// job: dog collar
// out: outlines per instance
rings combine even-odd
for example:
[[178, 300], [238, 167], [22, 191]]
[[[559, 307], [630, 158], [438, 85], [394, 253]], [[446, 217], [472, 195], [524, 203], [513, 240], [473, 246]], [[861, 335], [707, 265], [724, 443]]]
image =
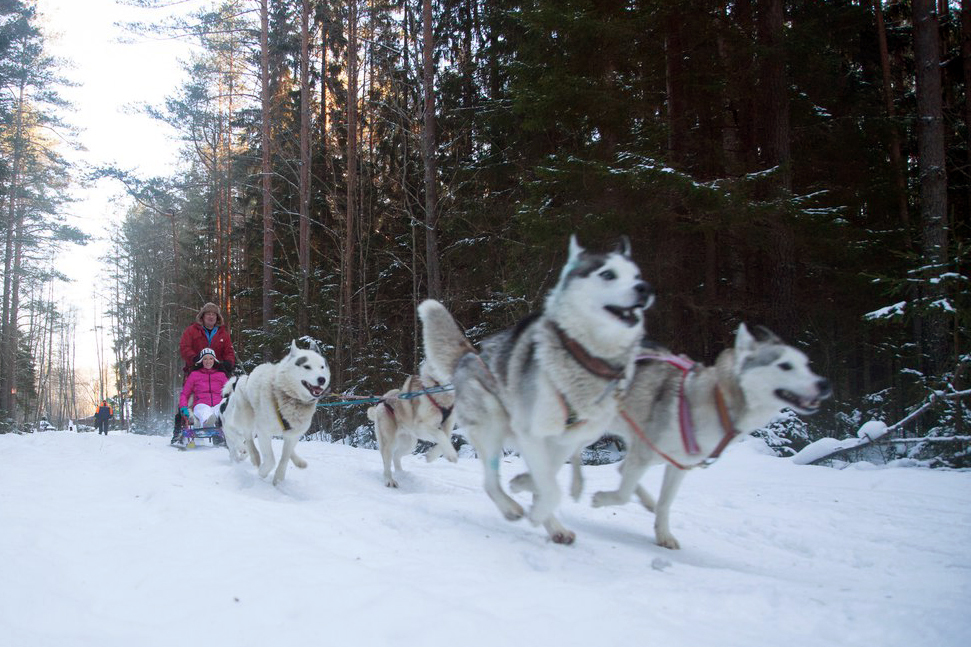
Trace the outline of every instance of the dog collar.
[[565, 350], [584, 368], [593, 375], [609, 380], [621, 380], [625, 375], [625, 367], [617, 368], [601, 358], [593, 356], [578, 342], [565, 333], [560, 327], [553, 323], [552, 327]]

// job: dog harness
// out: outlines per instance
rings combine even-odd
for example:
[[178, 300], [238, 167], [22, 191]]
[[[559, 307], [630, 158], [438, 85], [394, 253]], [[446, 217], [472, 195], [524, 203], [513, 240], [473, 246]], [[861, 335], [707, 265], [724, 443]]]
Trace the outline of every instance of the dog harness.
[[[620, 414], [636, 434], [654, 451], [678, 469], [685, 470], [700, 466], [706, 467], [715, 462], [727, 446], [739, 433], [734, 427], [721, 389], [716, 384], [714, 391], [716, 406], [720, 422], [724, 432], [721, 440], [711, 454], [699, 463], [685, 466], [662, 451], [652, 442], [626, 411], [621, 410]], [[686, 358], [665, 354], [644, 354], [637, 357], [635, 361], [662, 361], [682, 371], [682, 377], [679, 389], [679, 424], [684, 450], [692, 457], [700, 452], [689, 404], [685, 395], [685, 384], [688, 376], [695, 366], [695, 362]]]
[[[442, 417], [441, 423], [444, 423], [452, 412], [454, 407], [445, 407], [431, 395], [435, 392], [443, 392], [452, 389], [449, 387], [445, 387], [433, 379], [434, 386], [426, 389], [421, 380], [418, 376], [412, 376], [412, 378], [419, 388], [417, 390], [404, 393], [399, 393], [395, 398], [402, 399], [408, 399], [420, 396], [425, 395], [439, 411]], [[389, 414], [393, 419], [395, 416], [394, 407], [385, 399], [381, 398], [379, 401], [383, 404]]]
[[[578, 364], [594, 376], [604, 379], [610, 382], [598, 401], [607, 395], [613, 384], [620, 385], [625, 376], [625, 367], [615, 367], [603, 359], [590, 354], [584, 346], [570, 336], [553, 322], [551, 326], [562, 346]], [[573, 408], [565, 396], [561, 393], [557, 393], [565, 412], [565, 427], [569, 429], [579, 426], [585, 422]]]

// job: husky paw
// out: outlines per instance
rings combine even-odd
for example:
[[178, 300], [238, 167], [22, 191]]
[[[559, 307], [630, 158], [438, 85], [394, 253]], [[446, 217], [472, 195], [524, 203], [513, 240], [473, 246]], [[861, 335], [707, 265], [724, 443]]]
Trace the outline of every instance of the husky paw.
[[514, 502], [513, 505], [506, 509], [502, 510], [504, 518], [509, 521], [517, 521], [521, 519], [525, 516], [525, 511], [519, 504]]
[[562, 525], [556, 518], [552, 516], [543, 524], [551, 539], [555, 543], [568, 545], [574, 543], [576, 537], [575, 533]]
[[258, 472], [260, 477], [263, 478], [267, 477], [272, 470], [273, 465], [267, 462], [263, 462], [260, 466]]
[[621, 498], [617, 491], [597, 491], [592, 498], [592, 507], [603, 507], [623, 504], [627, 502]]
[[398, 484], [394, 479], [394, 478], [390, 476], [386, 476], [385, 479], [385, 483], [386, 487], [393, 488], [398, 488]]
[[292, 461], [295, 466], [300, 469], [305, 469], [307, 466], [307, 462], [303, 459], [293, 455], [292, 457]]
[[656, 542], [659, 546], [674, 550], [680, 549], [680, 544], [670, 532], [664, 532], [656, 531]]
[[554, 543], [568, 545], [573, 544], [576, 538], [576, 536], [574, 532], [568, 530], [564, 530], [564, 531], [553, 534], [551, 538]]

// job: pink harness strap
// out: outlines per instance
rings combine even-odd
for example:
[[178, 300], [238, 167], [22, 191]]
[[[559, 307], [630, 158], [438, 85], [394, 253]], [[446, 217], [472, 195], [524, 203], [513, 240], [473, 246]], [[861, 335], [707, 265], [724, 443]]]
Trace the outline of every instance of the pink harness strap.
[[685, 384], [689, 373], [694, 369], [695, 362], [687, 358], [666, 354], [644, 354], [637, 357], [636, 361], [648, 360], [665, 362], [682, 371], [682, 378], [679, 389], [679, 424], [682, 441], [686, 453], [692, 456], [699, 454], [700, 450], [698, 443], [689, 405], [685, 395]]

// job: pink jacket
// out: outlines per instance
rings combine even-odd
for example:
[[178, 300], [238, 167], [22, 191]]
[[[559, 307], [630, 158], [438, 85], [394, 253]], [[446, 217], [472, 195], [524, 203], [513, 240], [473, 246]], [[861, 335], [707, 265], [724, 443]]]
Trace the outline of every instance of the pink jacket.
[[179, 403], [179, 408], [188, 406], [189, 396], [195, 396], [194, 404], [203, 403], [214, 407], [221, 401], [221, 391], [228, 379], [224, 373], [214, 368], [212, 369], [199, 368], [188, 375], [181, 393]]

